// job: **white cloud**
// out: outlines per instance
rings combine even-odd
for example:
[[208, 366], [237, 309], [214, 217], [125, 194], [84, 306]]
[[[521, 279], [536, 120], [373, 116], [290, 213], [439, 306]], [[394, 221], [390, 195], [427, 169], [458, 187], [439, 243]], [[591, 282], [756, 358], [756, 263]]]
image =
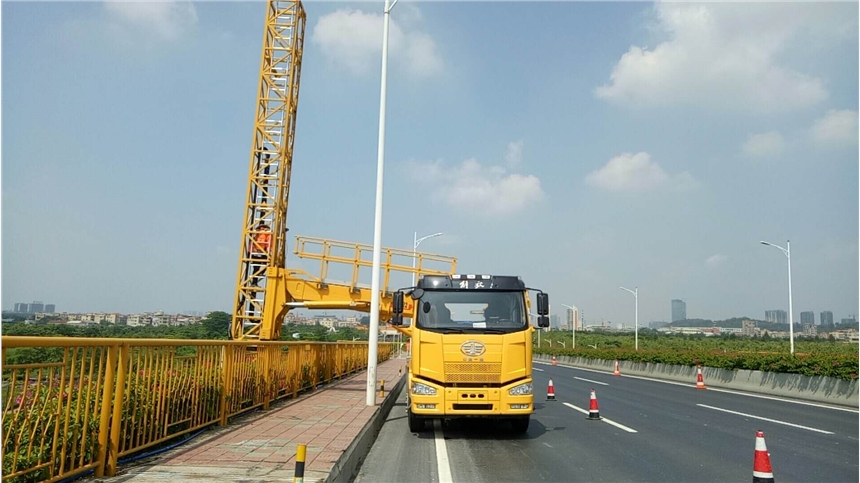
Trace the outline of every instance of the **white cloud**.
[[440, 161], [428, 162], [411, 161], [406, 164], [417, 181], [433, 184], [437, 199], [460, 212], [478, 215], [506, 215], [520, 212], [530, 205], [540, 201], [545, 197], [539, 178], [533, 175], [525, 175], [517, 173], [509, 173], [505, 167], [498, 165], [483, 166], [476, 159], [467, 159], [457, 166], [450, 167]]
[[820, 79], [780, 64], [794, 45], [813, 45], [830, 42], [856, 32], [856, 13], [847, 15], [845, 5], [824, 5], [814, 1], [810, 4], [736, 3], [659, 3], [655, 5], [656, 30], [669, 39], [652, 48], [633, 46], [622, 56], [611, 72], [609, 83], [595, 89], [595, 96], [626, 106], [690, 105], [744, 111], [783, 111], [811, 106], [827, 98], [828, 94]]
[[523, 141], [520, 141], [509, 142], [505, 158], [506, 165], [510, 168], [513, 168], [517, 166], [522, 162], [523, 156]]
[[[382, 14], [365, 12], [346, 8], [321, 16], [313, 30], [312, 41], [320, 47], [323, 54], [331, 64], [343, 67], [352, 73], [361, 75], [376, 71], [380, 68], [382, 45]], [[389, 66], [403, 66], [412, 77], [430, 77], [443, 71], [443, 63], [437, 49], [436, 43], [432, 36], [412, 27], [421, 20], [418, 8], [412, 8], [409, 15], [401, 16], [400, 21], [390, 20], [389, 31], [389, 50], [390, 60], [398, 58], [399, 62], [389, 62]]]
[[104, 9], [110, 19], [119, 23], [124, 27], [136, 30], [140, 33], [146, 33], [163, 40], [173, 40], [179, 37], [185, 32], [195, 27], [198, 20], [196, 9], [190, 2], [172, 1], [148, 2], [115, 1], [104, 3]]
[[705, 265], [710, 268], [715, 268], [721, 266], [728, 260], [727, 256], [720, 254], [716, 254], [709, 257], [705, 260]]
[[785, 142], [781, 134], [777, 130], [749, 136], [742, 148], [742, 152], [747, 156], [754, 157], [766, 157], [777, 156], [783, 153], [785, 149]]
[[810, 130], [810, 134], [814, 142], [821, 145], [830, 146], [836, 146], [848, 144], [856, 144], [858, 141], [858, 115], [857, 111], [847, 110], [829, 110], [824, 117], [816, 120]]
[[692, 176], [687, 172], [676, 174], [668, 174], [657, 163], [652, 161], [650, 155], [644, 151], [635, 154], [624, 153], [611, 159], [605, 166], [587, 175], [586, 182], [591, 186], [609, 191], [618, 192], [626, 191], [631, 192], [642, 192], [666, 189], [676, 191], [687, 191], [695, 188], [698, 184]]

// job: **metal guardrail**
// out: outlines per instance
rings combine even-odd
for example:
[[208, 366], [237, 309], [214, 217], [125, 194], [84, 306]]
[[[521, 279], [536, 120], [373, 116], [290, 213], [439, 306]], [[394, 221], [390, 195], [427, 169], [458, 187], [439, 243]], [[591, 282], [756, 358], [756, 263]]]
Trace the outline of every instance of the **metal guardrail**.
[[[119, 457], [124, 457], [210, 425], [225, 425], [230, 417], [258, 408], [267, 408], [276, 400], [297, 396], [299, 392], [364, 369], [367, 364], [367, 344], [363, 342], [285, 342], [35, 337], [2, 337], [3, 482], [36, 481], [57, 481], [92, 469], [97, 476], [115, 476]], [[391, 356], [392, 344], [379, 344], [379, 362]]]

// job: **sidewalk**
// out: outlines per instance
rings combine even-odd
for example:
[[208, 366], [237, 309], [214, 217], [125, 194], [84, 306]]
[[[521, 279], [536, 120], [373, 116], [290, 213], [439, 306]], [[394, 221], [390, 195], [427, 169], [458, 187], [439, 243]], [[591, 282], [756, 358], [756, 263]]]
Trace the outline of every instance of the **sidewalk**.
[[[383, 418], [373, 416], [390, 408], [379, 395], [377, 382], [377, 407], [366, 407], [366, 371], [349, 378], [264, 412], [256, 412], [226, 426], [206, 432], [189, 442], [165, 453], [139, 462], [120, 466], [118, 476], [111, 478], [97, 478], [96, 481], [145, 483], [172, 481], [207, 481], [278, 482], [293, 481], [297, 444], [306, 444], [305, 482], [324, 482], [329, 478], [347, 481], [359, 460], [363, 458], [373, 439], [373, 421], [385, 422]], [[398, 368], [406, 372], [406, 359], [392, 359], [377, 366], [377, 379], [385, 381], [387, 403], [394, 402], [390, 394], [399, 380]]]

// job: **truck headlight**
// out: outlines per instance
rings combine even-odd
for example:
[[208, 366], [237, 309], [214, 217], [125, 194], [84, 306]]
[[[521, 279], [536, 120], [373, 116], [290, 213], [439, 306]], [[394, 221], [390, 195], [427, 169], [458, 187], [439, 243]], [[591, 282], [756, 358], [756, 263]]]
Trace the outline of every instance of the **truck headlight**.
[[419, 395], [436, 395], [436, 389], [432, 387], [422, 383], [418, 382], [412, 382], [412, 393]]
[[533, 394], [533, 383], [526, 383], [514, 387], [509, 390], [509, 395], [529, 395]]

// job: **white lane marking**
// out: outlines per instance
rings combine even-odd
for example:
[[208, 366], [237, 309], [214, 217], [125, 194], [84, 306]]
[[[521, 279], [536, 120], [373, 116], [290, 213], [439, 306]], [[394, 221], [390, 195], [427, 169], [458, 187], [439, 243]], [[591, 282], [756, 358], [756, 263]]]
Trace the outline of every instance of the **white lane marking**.
[[554, 447], [549, 444], [545, 442], [543, 444], [550, 448], [552, 448]]
[[439, 477], [439, 483], [453, 483], [446, 444], [442, 431], [440, 419], [434, 419], [434, 425], [435, 443], [437, 462], [437, 470]]
[[[637, 431], [633, 429], [611, 420], [604, 417], [600, 420], [630, 433], [637, 433]], [[566, 402], [562, 404], [567, 406], [584, 414], [588, 415], [589, 411], [578, 407]]]
[[[804, 401], [790, 399], [773, 396], [755, 394], [708, 386], [707, 390], [734, 394], [743, 396], [784, 402], [789, 403], [816, 407], [847, 412], [860, 413], [857, 409], [854, 409]], [[695, 383], [683, 383], [658, 379], [642, 376], [622, 374], [621, 377], [632, 378], [674, 385], [690, 387], [695, 387]], [[560, 365], [556, 367], [564, 367], [570, 369], [592, 372], [603, 374], [613, 374], [610, 372], [564, 365]], [[532, 361], [535, 363], [549, 365], [548, 363], [537, 361]]]
[[607, 383], [596, 381], [578, 377], [574, 377], [574, 379], [575, 379], [596, 384], [608, 386], [609, 384]]
[[702, 404], [697, 404], [697, 406], [742, 416], [745, 417], [762, 420], [775, 423], [808, 430], [826, 434], [835, 434], [832, 432], [818, 429], [782, 421], [758, 416], [748, 414], [725, 409]]
[[536, 368], [532, 368], [535, 370], [540, 372], [544, 372], [544, 370], [542, 369]]

